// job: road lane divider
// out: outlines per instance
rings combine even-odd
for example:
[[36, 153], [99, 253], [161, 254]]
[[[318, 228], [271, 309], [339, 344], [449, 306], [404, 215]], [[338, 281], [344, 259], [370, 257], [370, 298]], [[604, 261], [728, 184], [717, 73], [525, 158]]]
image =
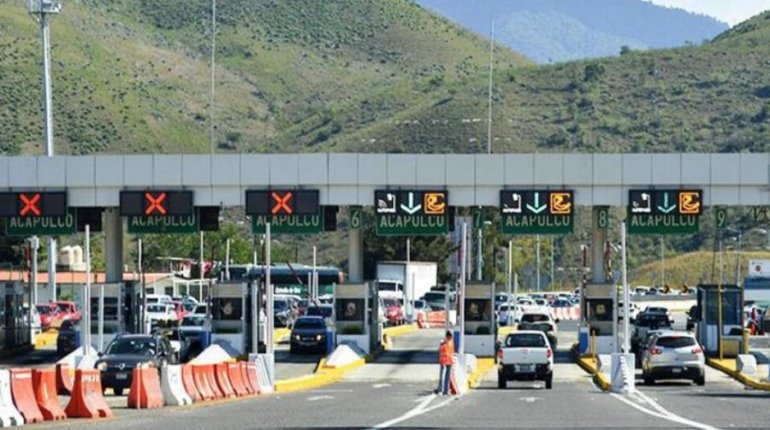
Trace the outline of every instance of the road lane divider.
[[113, 418], [113, 413], [107, 404], [103, 395], [100, 372], [94, 369], [78, 369], [75, 373], [75, 377], [71, 399], [65, 409], [68, 418]]
[[165, 406], [180, 406], [189, 405], [193, 403], [192, 397], [186, 390], [182, 375], [183, 371], [183, 366], [179, 365], [168, 365], [162, 368], [161, 375], [161, 390], [163, 398], [163, 402]]
[[70, 369], [69, 365], [65, 363], [57, 363], [55, 367], [56, 371], [56, 387], [58, 395], [70, 395], [72, 391], [74, 382], [74, 371]]
[[198, 390], [194, 374], [194, 365], [186, 364], [181, 367], [182, 383], [185, 391], [189, 396], [191, 398], [192, 402], [196, 403], [204, 400], [202, 393]]
[[709, 366], [722, 372], [735, 379], [748, 387], [759, 390], [770, 391], [770, 382], [760, 380], [744, 374], [738, 370], [736, 359], [717, 359], [709, 358], [705, 361]]
[[243, 375], [241, 370], [242, 366], [240, 362], [234, 363], [227, 363], [227, 374], [231, 384], [234, 392], [237, 397], [241, 397], [248, 396], [249, 392], [246, 387], [246, 383], [243, 378]]
[[589, 374], [593, 375], [593, 379], [597, 386], [604, 391], [609, 391], [611, 387], [611, 384], [608, 376], [603, 373], [599, 371], [597, 362], [595, 358], [588, 356], [578, 357], [577, 364]]
[[208, 401], [216, 399], [215, 394], [210, 384], [209, 379], [206, 375], [207, 370], [207, 366], [199, 365], [190, 365], [192, 368], [193, 378], [197, 392], [199, 393], [202, 401]]
[[67, 417], [59, 401], [56, 384], [56, 368], [50, 368], [48, 369], [34, 369], [32, 375], [36, 401], [45, 421], [56, 421], [66, 419]]
[[231, 383], [229, 375], [228, 366], [229, 363], [222, 363], [215, 365], [215, 377], [217, 385], [225, 398], [230, 397], [236, 397], [236, 393]]
[[11, 390], [15, 407], [23, 417], [26, 424], [42, 422], [44, 419], [37, 402], [33, 385], [32, 373], [32, 369], [10, 369], [11, 381]]
[[[630, 395], [624, 395], [613, 393], [609, 393], [615, 398], [639, 411], [648, 415], [652, 416], [678, 424], [702, 430], [717, 430], [717, 428], [679, 416], [667, 410], [651, 398], [640, 391], [637, 391]], [[637, 399], [641, 403], [647, 404], [655, 410], [649, 409], [633, 401], [633, 399]]]
[[495, 359], [488, 357], [480, 357], [476, 360], [477, 362], [476, 367], [472, 373], [468, 375], [467, 382], [467, 387], [471, 389], [477, 388], [481, 380], [486, 373], [495, 366]]
[[256, 374], [256, 365], [252, 363], [243, 361], [238, 363], [240, 369], [241, 377], [244, 383], [244, 387], [245, 387], [249, 395], [257, 395], [260, 393], [258, 380], [256, 378], [252, 379], [249, 369], [250, 365], [254, 367]]
[[24, 420], [23, 417], [15, 407], [11, 390], [11, 380], [10, 371], [5, 369], [0, 369], [0, 427], [20, 426], [24, 424]]
[[128, 397], [127, 398], [127, 404], [128, 408], [139, 409], [145, 409], [160, 408], [164, 406], [164, 399], [161, 387], [158, 368], [135, 368], [132, 372], [132, 380]]
[[404, 325], [388, 327], [383, 330], [383, 334], [389, 337], [395, 337], [415, 332], [419, 330], [418, 326], [414, 324], [406, 324]]

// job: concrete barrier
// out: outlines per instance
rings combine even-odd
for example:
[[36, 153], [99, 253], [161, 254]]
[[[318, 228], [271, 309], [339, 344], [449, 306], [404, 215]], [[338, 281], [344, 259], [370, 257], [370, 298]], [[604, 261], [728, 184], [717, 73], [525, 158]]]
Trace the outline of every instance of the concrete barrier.
[[758, 368], [756, 357], [750, 354], [740, 354], [737, 358], [736, 363], [737, 371], [741, 373], [749, 376], [753, 376], [757, 374]]
[[35, 369], [32, 374], [36, 400], [45, 421], [60, 420], [66, 419], [66, 415], [61, 405], [57, 394], [56, 377], [56, 369], [51, 368], [47, 369]]
[[0, 369], [0, 427], [20, 426], [24, 424], [24, 420], [22, 416], [16, 408], [13, 402], [10, 378], [10, 371], [5, 369]]
[[77, 369], [75, 375], [75, 379], [73, 387], [72, 396], [65, 410], [65, 412], [69, 418], [109, 418], [113, 417], [113, 413], [105, 401], [101, 384], [101, 376], [99, 371], [94, 369], [89, 370]]
[[164, 405], [169, 406], [180, 406], [192, 404], [192, 399], [185, 389], [182, 379], [182, 365], [169, 365], [162, 368], [161, 375], [161, 393], [162, 391]]
[[16, 408], [24, 418], [25, 423], [36, 423], [44, 420], [36, 399], [32, 376], [32, 369], [13, 369], [10, 371], [11, 377], [11, 390]]
[[273, 384], [270, 379], [265, 360], [261, 355], [255, 357], [253, 362], [256, 366], [259, 389], [259, 394], [269, 393], [273, 392]]
[[236, 397], [236, 393], [234, 389], [230, 380], [228, 368], [228, 363], [220, 363], [216, 365], [214, 370], [216, 383], [223, 395], [223, 397]]
[[197, 389], [196, 384], [193, 373], [193, 366], [188, 364], [182, 366], [181, 371], [181, 375], [182, 383], [185, 393], [191, 398], [193, 402], [198, 402], [204, 400], [203, 396], [201, 394]]
[[158, 369], [154, 368], [135, 368], [132, 372], [132, 381], [127, 401], [128, 408], [142, 409], [161, 408], [164, 404], [164, 399], [161, 388]]

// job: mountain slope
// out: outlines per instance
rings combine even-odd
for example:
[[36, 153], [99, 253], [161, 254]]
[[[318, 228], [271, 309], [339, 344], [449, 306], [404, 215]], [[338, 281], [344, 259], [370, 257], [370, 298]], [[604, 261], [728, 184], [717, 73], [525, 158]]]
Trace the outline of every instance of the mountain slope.
[[635, 49], [664, 48], [682, 46], [689, 42], [699, 43], [704, 40], [709, 40], [729, 27], [725, 24], [709, 17], [694, 14], [678, 9], [671, 9], [654, 5], [641, 0], [518, 0], [514, 2], [505, 0], [489, 0], [482, 5], [464, 0], [417, 0], [418, 3], [482, 35], [490, 35], [491, 17], [495, 17], [496, 37], [501, 43], [539, 63], [556, 62], [617, 55], [623, 45]]
[[[356, 134], [358, 130], [416, 106], [427, 106], [446, 95], [447, 88], [486, 70], [485, 40], [425, 11], [406, 0], [357, 0], [317, 1], [229, 0], [218, 5], [216, 125], [218, 144], [238, 151], [307, 150], [341, 136]], [[57, 152], [66, 153], [162, 151], [191, 152], [208, 151], [210, 15], [209, 0], [117, 0], [111, 1], [85, 0], [65, 3], [63, 11], [52, 23], [54, 109]], [[40, 152], [39, 30], [27, 14], [22, 0], [0, 0], [0, 148], [2, 152]], [[524, 64], [524, 59], [507, 51], [499, 56], [507, 65]]]

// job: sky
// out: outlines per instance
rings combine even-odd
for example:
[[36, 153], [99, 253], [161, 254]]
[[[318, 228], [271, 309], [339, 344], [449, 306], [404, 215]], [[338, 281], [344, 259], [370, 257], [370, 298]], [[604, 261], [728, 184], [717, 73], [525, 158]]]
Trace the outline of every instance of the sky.
[[770, 0], [647, 0], [652, 3], [660, 5], [680, 8], [689, 11], [712, 16], [733, 26], [763, 11], [770, 9]]

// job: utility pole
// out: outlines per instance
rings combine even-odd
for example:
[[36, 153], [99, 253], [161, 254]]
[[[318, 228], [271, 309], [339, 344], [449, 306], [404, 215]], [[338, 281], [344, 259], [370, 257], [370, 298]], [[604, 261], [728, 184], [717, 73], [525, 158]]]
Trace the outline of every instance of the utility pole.
[[210, 102], [209, 111], [210, 109], [210, 136], [211, 154], [215, 153], [216, 138], [215, 133], [215, 82], [216, 76], [215, 71], [216, 65], [215, 61], [216, 45], [216, 7], [217, 3], [216, 0], [212, 0], [211, 45], [211, 55]]
[[493, 79], [494, 50], [494, 19], [491, 19], [490, 51], [489, 72], [488, 87], [488, 128], [487, 151], [488, 155], [492, 153], [492, 101]]
[[[51, 0], [29, 0], [29, 14], [39, 20], [40, 25], [43, 57], [42, 70], [44, 121], [44, 136], [46, 151], [46, 156], [50, 157], [54, 155], [52, 103], [51, 63], [50, 44], [50, 22], [54, 15], [59, 14], [61, 10], [61, 5]], [[53, 237], [48, 237], [48, 284], [51, 290], [53, 300], [57, 300], [56, 274], [57, 252], [57, 243]]]

